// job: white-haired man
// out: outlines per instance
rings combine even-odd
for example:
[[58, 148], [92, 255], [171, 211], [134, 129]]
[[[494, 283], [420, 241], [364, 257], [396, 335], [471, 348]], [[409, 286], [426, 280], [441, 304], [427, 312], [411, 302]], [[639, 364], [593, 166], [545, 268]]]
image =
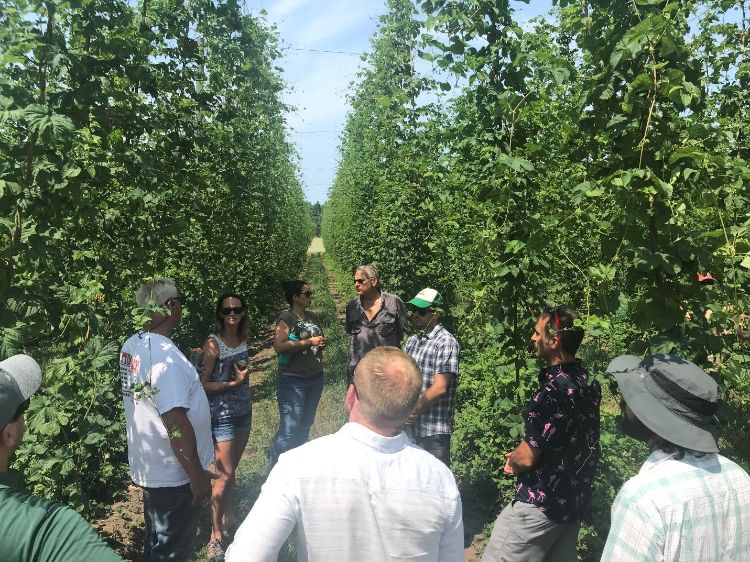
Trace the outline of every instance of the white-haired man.
[[11, 458], [22, 441], [25, 430], [24, 413], [30, 403], [30, 398], [39, 388], [42, 380], [41, 369], [34, 359], [26, 355], [15, 355], [0, 362], [0, 560], [20, 562], [34, 561], [57, 562], [76, 562], [84, 560], [94, 560], [104, 562], [115, 562], [123, 560], [104, 543], [80, 515], [66, 506], [33, 496], [21, 486], [19, 479], [9, 469]]
[[421, 390], [421, 374], [413, 359], [397, 348], [386, 346], [370, 351], [359, 363], [345, 400], [350, 422], [335, 434], [317, 439], [281, 455], [252, 510], [239, 529], [226, 555], [227, 562], [275, 561], [280, 549], [296, 524], [298, 531], [298, 560], [380, 562], [384, 560], [451, 561], [463, 560], [463, 532], [461, 499], [452, 474], [446, 466], [424, 450], [412, 445], [401, 428], [413, 409]]
[[119, 363], [127, 428], [128, 456], [131, 478], [143, 491], [145, 529], [144, 554], [147, 561], [184, 559], [190, 552], [197, 525], [198, 505], [211, 497], [211, 474], [205, 470], [214, 460], [209, 405], [197, 371], [169, 338], [180, 321], [184, 300], [171, 279], [160, 278], [145, 283], [135, 292], [138, 307], [157, 307], [148, 313], [149, 320], [144, 329], [127, 340], [121, 349]]
[[363, 265], [356, 269], [354, 277], [355, 288], [357, 295], [350, 300], [347, 305], [345, 321], [346, 330], [350, 337], [348, 361], [348, 379], [350, 383], [356, 366], [368, 351], [380, 346], [400, 346], [403, 337], [406, 318], [406, 309], [402, 300], [397, 296], [381, 290], [380, 275], [376, 267], [372, 265]]

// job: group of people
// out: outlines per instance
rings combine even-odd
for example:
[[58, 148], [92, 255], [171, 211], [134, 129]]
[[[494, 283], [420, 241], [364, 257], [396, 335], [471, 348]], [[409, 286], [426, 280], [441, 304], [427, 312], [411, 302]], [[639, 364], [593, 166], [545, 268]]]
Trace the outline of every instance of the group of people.
[[[319, 317], [309, 310], [314, 292], [304, 280], [283, 284], [289, 308], [280, 316], [273, 339], [279, 365], [277, 388], [280, 422], [269, 455], [270, 473], [251, 511], [241, 524], [233, 508], [235, 471], [251, 429], [251, 396], [248, 382], [247, 311], [243, 297], [230, 293], [219, 296], [215, 328], [204, 345], [203, 365], [198, 371], [170, 340], [180, 320], [184, 298], [170, 278], [146, 282], [135, 295], [139, 307], [153, 305], [148, 324], [123, 344], [119, 363], [126, 418], [130, 475], [143, 492], [145, 528], [144, 560], [182, 560], [189, 554], [195, 536], [199, 505], [211, 501], [212, 528], [208, 551], [211, 559], [233, 561], [273, 561], [296, 526], [298, 559], [322, 561], [463, 560], [464, 542], [461, 496], [450, 468], [450, 440], [453, 429], [460, 346], [443, 324], [444, 298], [436, 289], [425, 288], [407, 303], [382, 289], [377, 269], [368, 265], [354, 271], [356, 295], [346, 306], [346, 330], [349, 336], [348, 387], [344, 401], [350, 420], [336, 433], [307, 442], [323, 387], [323, 351], [327, 344]], [[750, 561], [750, 476], [736, 464], [717, 453], [719, 385], [695, 364], [668, 354], [645, 357], [620, 356], [607, 367], [619, 386], [624, 432], [649, 444], [651, 453], [639, 473], [623, 486], [612, 507], [612, 523], [602, 561]], [[576, 561], [578, 530], [588, 509], [600, 457], [600, 386], [576, 356], [584, 334], [575, 311], [565, 306], [542, 310], [530, 335], [541, 366], [537, 388], [525, 408], [523, 434], [516, 448], [505, 454], [504, 471], [515, 479], [515, 495], [496, 519], [482, 561]], [[0, 364], [0, 560], [120, 560], [71, 509], [32, 497], [9, 477], [8, 464], [23, 435], [23, 412], [42, 381], [39, 366], [28, 356], [14, 356]], [[407, 309], [419, 331], [404, 342]]]

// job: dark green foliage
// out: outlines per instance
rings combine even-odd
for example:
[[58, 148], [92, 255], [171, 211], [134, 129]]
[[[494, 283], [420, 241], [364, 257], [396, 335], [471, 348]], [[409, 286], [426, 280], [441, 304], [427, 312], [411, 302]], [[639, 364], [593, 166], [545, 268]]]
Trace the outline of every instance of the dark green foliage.
[[134, 329], [130, 321], [136, 287], [152, 276], [172, 276], [188, 299], [187, 312], [176, 338], [182, 348], [202, 343], [211, 326], [215, 296], [229, 288], [247, 296], [252, 326], [258, 328], [280, 299], [279, 280], [298, 274], [313, 227], [294, 168], [294, 153], [285, 138], [280, 76], [273, 67], [277, 55], [275, 35], [260, 22], [244, 14], [236, 2], [153, 0], [137, 4], [116, 0], [64, 1], [12, 0], [0, 4], [0, 348], [0, 356], [25, 351], [45, 362], [45, 389], [30, 411], [28, 451], [18, 456], [37, 491], [73, 502], [80, 509], [93, 506], [87, 500], [117, 489], [113, 476], [122, 476], [124, 434], [115, 358], [117, 348]]
[[[387, 288], [406, 297], [427, 284], [444, 292], [463, 349], [453, 467], [472, 503], [496, 488], [507, 498], [512, 482], [502, 474], [503, 455], [518, 444], [522, 409], [536, 383], [537, 367], [530, 352], [529, 337], [540, 306], [566, 303], [580, 310], [588, 336], [580, 353], [586, 364], [604, 383], [607, 361], [620, 353], [674, 352], [700, 363], [728, 389], [724, 418], [731, 430], [722, 444], [727, 455], [747, 464], [748, 446], [733, 436], [747, 433], [747, 408], [750, 391], [750, 216], [747, 201], [750, 191], [747, 132], [749, 123], [747, 14], [734, 2], [558, 1], [555, 19], [518, 27], [513, 18], [514, 3], [485, 0], [431, 0], [422, 2], [419, 16], [410, 0], [391, 0], [352, 98], [337, 177], [324, 211], [323, 234], [330, 257], [345, 271], [370, 260], [381, 266]], [[603, 454], [592, 517], [581, 534], [581, 554], [586, 560], [598, 559], [608, 527], [608, 509], [622, 480], [633, 473], [646, 455], [616, 433], [612, 420], [618, 408], [610, 403], [604, 410]], [[696, 274], [712, 271], [714, 285], [700, 285]]]

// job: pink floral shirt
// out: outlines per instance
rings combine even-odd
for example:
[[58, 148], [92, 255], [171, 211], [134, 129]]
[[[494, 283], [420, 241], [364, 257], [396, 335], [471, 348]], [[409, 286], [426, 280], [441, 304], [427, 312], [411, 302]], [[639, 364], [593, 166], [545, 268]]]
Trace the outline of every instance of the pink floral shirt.
[[533, 448], [542, 453], [532, 469], [518, 476], [515, 500], [535, 505], [553, 521], [568, 522], [580, 521], [590, 501], [592, 484], [600, 454], [599, 438], [601, 389], [597, 380], [588, 385], [588, 374], [579, 362], [546, 367], [540, 371], [539, 382], [541, 387], [531, 398], [525, 413], [525, 433], [523, 439]]

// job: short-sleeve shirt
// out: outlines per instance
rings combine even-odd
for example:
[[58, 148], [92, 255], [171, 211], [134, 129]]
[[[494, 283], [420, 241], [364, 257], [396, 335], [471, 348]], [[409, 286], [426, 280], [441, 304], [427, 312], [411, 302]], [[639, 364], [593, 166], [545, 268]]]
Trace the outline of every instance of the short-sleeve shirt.
[[535, 505], [551, 520], [562, 523], [581, 521], [590, 501], [592, 483], [599, 460], [600, 411], [601, 391], [598, 381], [588, 382], [588, 376], [580, 361], [546, 367], [540, 371], [539, 380], [540, 387], [532, 397], [526, 409], [524, 441], [541, 453], [536, 464], [528, 471], [518, 476], [515, 496], [517, 500]]
[[86, 561], [109, 562], [122, 562], [122, 558], [106, 545], [83, 518], [69, 507], [34, 496], [24, 489], [16, 475], [11, 473], [0, 473], [0, 560], [24, 562], [38, 561], [73, 562]]
[[422, 373], [422, 393], [432, 386], [436, 373], [452, 373], [452, 377], [446, 393], [426, 411], [419, 415], [413, 426], [414, 436], [421, 437], [453, 433], [455, 402], [459, 363], [460, 347], [457, 340], [441, 324], [437, 324], [428, 334], [417, 334], [410, 337], [405, 346], [405, 350], [416, 362]]
[[[251, 400], [251, 390], [249, 384], [244, 384], [222, 392], [209, 394], [208, 398], [212, 421], [250, 414], [252, 405]], [[213, 372], [209, 378], [209, 382], [228, 382], [234, 380], [235, 374], [235, 362], [241, 360], [248, 361], [248, 350], [245, 341], [236, 347], [231, 347], [225, 344], [218, 335], [212, 334], [208, 337], [214, 340], [219, 350], [219, 356], [216, 361]]]
[[[319, 374], [323, 372], [322, 351], [318, 346], [311, 346], [292, 354], [288, 363], [280, 366], [280, 372], [300, 376], [310, 376]], [[303, 320], [289, 310], [281, 314], [279, 320], [284, 322], [290, 329], [290, 334], [299, 341], [311, 338], [322, 334], [321, 322], [317, 314], [305, 310]]]
[[[168, 337], [149, 332], [139, 332], [127, 340], [120, 351], [119, 365], [127, 430], [128, 456], [131, 478], [135, 484], [145, 487], [174, 487], [189, 483], [190, 479], [173, 451], [169, 437], [161, 416], [175, 408], [183, 408], [194, 431], [200, 465], [207, 469], [214, 460], [214, 447], [211, 432], [211, 421], [208, 401], [196, 369]], [[150, 385], [151, 391], [138, 387], [145, 384]]]
[[346, 312], [346, 330], [350, 337], [350, 341], [348, 365], [350, 376], [354, 371], [355, 367], [369, 350], [382, 346], [391, 346], [400, 347], [406, 320], [406, 309], [402, 300], [395, 295], [385, 292], [381, 292], [381, 307], [371, 320], [368, 319], [362, 306], [360, 296], [355, 296], [348, 302]]

